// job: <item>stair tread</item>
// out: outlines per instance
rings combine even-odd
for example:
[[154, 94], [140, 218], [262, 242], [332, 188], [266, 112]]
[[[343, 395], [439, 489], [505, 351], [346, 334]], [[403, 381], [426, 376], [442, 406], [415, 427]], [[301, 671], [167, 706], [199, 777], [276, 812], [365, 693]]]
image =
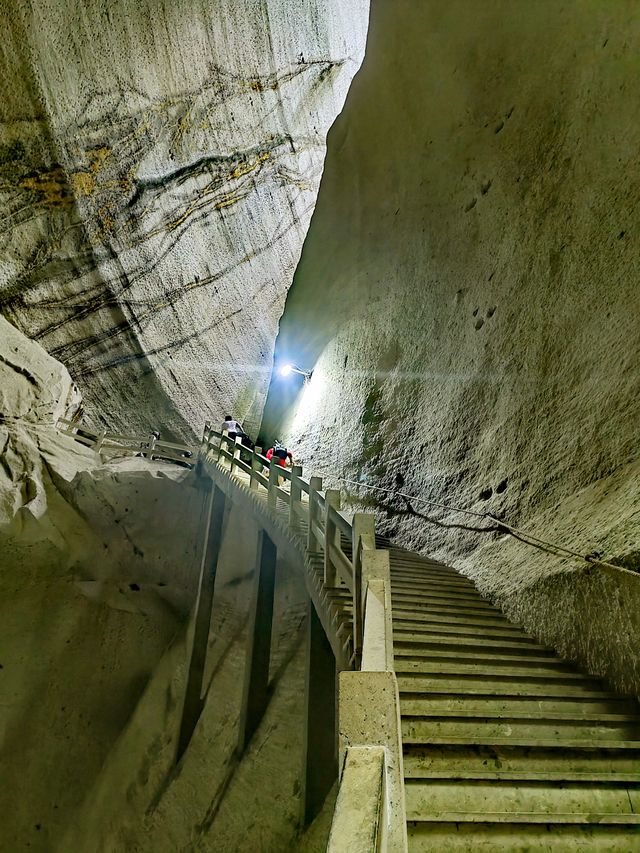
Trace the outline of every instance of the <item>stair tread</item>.
[[602, 825], [611, 824], [618, 824], [640, 826], [640, 815], [631, 812], [619, 813], [551, 813], [529, 812], [490, 812], [482, 811], [477, 813], [471, 812], [434, 812], [416, 817], [408, 817], [408, 822], [463, 823], [467, 822], [482, 823], [533, 823], [558, 824], [570, 824], [574, 823]]
[[511, 628], [492, 625], [472, 625], [452, 622], [445, 619], [435, 619], [429, 622], [403, 621], [393, 619], [394, 631], [399, 634], [403, 632], [414, 634], [424, 631], [425, 636], [436, 635], [452, 635], [477, 637], [480, 641], [483, 638], [517, 640], [527, 644], [536, 644], [535, 639], [527, 637], [523, 632]]
[[548, 697], [528, 697], [485, 694], [473, 695], [451, 693], [424, 693], [400, 689], [399, 695], [401, 704], [405, 711], [413, 715], [437, 713], [439, 709], [483, 710], [489, 704], [493, 707], [507, 712], [519, 710], [525, 713], [538, 712], [546, 709], [555, 712], [567, 713], [575, 709], [579, 715], [586, 712], [593, 713], [597, 712], [619, 714], [624, 713], [639, 719], [636, 703], [630, 700], [618, 697], [610, 698], [575, 696], [568, 697], [555, 695]]
[[468, 614], [436, 609], [419, 613], [392, 606], [393, 619], [394, 623], [403, 624], [407, 623], [428, 624], [435, 622], [444, 622], [448, 624], [460, 624], [473, 626], [506, 628], [510, 630], [522, 630], [501, 615], [488, 614]]
[[390, 568], [392, 582], [406, 583], [413, 585], [414, 582], [421, 583], [426, 583], [430, 585], [441, 586], [445, 588], [458, 589], [462, 591], [469, 591], [475, 594], [479, 594], [478, 590], [472, 583], [453, 577], [447, 577], [440, 574], [419, 571], [409, 572], [403, 570], [392, 564]]
[[[489, 736], [463, 736], [441, 735], [443, 736], [429, 736], [428, 744], [439, 745], [512, 746], [532, 748], [585, 749], [599, 750], [604, 749], [629, 749], [636, 750], [640, 749], [640, 740], [619, 740], [609, 739], [589, 740], [557, 737], [551, 738], [499, 737]], [[426, 746], [426, 740], [403, 736], [403, 744], [419, 746]]]
[[640, 768], [637, 772], [613, 771], [594, 772], [561, 770], [543, 772], [525, 771], [493, 770], [476, 771], [452, 770], [415, 772], [407, 773], [405, 767], [405, 779], [445, 780], [502, 781], [520, 781], [543, 782], [547, 781], [558, 782], [606, 782], [611, 784], [621, 782], [640, 784]]
[[[483, 649], [489, 647], [494, 647], [499, 649], [528, 650], [534, 651], [552, 656], [556, 654], [554, 650], [534, 642], [528, 642], [524, 643], [511, 640], [505, 641], [501, 638], [497, 638], [493, 641], [488, 643], [486, 639], [467, 635], [460, 636], [453, 634], [449, 636], [433, 635], [428, 632], [418, 631], [411, 632], [403, 630], [397, 633], [403, 638], [399, 642], [414, 642], [410, 637], [416, 637], [415, 641], [426, 645], [441, 646], [453, 646], [477, 649]], [[525, 636], [526, 641], [531, 640]]]
[[588, 681], [593, 679], [573, 670], [566, 671], [538, 670], [534, 668], [516, 667], [502, 667], [498, 670], [491, 667], [481, 666], [474, 663], [467, 664], [463, 662], [439, 663], [433, 661], [397, 656], [395, 669], [397, 674], [414, 673], [439, 673], [453, 675], [486, 675], [499, 677], [510, 676], [522, 676], [527, 678], [548, 679], [560, 679], [580, 681]]
[[505, 697], [551, 697], [611, 699], [620, 698], [615, 695], [594, 687], [590, 689], [587, 685], [576, 681], [571, 684], [547, 683], [543, 681], [518, 684], [517, 680], [510, 678], [502, 682], [497, 680], [492, 684], [480, 679], [477, 687], [467, 684], [462, 684], [457, 680], [434, 678], [425, 679], [420, 673], [397, 673], [399, 688], [407, 692], [421, 693], [426, 696], [448, 692], [463, 696], [491, 695]]
[[404, 640], [394, 643], [394, 651], [397, 657], [405, 658], [411, 655], [422, 657], [432, 657], [435, 661], [450, 657], [455, 660], [461, 660], [478, 661], [485, 660], [489, 662], [523, 662], [538, 663], [546, 665], [571, 666], [566, 661], [543, 654], [533, 655], [501, 654], [497, 652], [468, 651], [440, 649], [420, 649], [419, 641], [414, 642]]
[[489, 707], [479, 707], [466, 709], [430, 708], [428, 713], [411, 711], [412, 705], [411, 700], [402, 699], [402, 693], [400, 699], [401, 713], [402, 717], [421, 718], [427, 719], [443, 717], [486, 718], [538, 720], [566, 720], [585, 721], [589, 720], [614, 721], [633, 721], [640, 724], [639, 715], [632, 713], [615, 713], [585, 712], [578, 716], [573, 712], [561, 712], [550, 709], [541, 709], [537, 711], [531, 709], [519, 711], [515, 710], [493, 710]]
[[462, 612], [468, 612], [472, 610], [479, 610], [483, 612], [504, 615], [501, 611], [489, 602], [482, 600], [465, 600], [457, 598], [443, 596], [435, 597], [418, 595], [414, 592], [394, 590], [392, 585], [392, 600], [395, 607], [418, 611], [438, 608], [447, 609], [456, 609]]
[[506, 618], [500, 609], [491, 604], [484, 602], [469, 602], [451, 601], [441, 598], [436, 601], [428, 598], [422, 599], [415, 598], [411, 601], [407, 601], [397, 595], [392, 594], [392, 598], [395, 602], [395, 609], [419, 613], [434, 611], [452, 611], [464, 614], [477, 613], [481, 615], [498, 615]]
[[486, 599], [474, 588], [459, 588], [452, 585], [447, 585], [424, 581], [411, 581], [399, 579], [391, 575], [391, 588], [399, 593], [416, 595], [421, 598], [439, 597], [491, 603]]

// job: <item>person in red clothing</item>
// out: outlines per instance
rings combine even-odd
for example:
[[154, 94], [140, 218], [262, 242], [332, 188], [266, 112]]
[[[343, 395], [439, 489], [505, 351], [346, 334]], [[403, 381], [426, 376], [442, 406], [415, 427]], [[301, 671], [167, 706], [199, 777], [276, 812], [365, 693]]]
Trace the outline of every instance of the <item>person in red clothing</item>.
[[268, 449], [265, 455], [269, 463], [273, 457], [275, 457], [279, 466], [286, 467], [288, 461], [292, 465], [293, 459], [292, 453], [278, 442], [276, 442], [273, 447]]

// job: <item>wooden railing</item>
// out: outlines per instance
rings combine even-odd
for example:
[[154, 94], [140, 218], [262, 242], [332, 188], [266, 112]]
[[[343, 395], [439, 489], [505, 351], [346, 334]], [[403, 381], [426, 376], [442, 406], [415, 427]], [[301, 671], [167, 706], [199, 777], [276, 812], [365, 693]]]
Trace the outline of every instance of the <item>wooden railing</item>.
[[97, 432], [85, 426], [66, 419], [60, 419], [57, 423], [58, 430], [63, 434], [70, 436], [80, 443], [93, 448], [97, 452], [102, 455], [110, 454], [125, 455], [141, 455], [147, 458], [174, 461], [190, 466], [194, 464], [197, 451], [197, 447], [159, 440], [154, 434], [144, 437], [139, 437], [109, 433], [105, 430]]
[[353, 619], [353, 670], [340, 672], [338, 705], [340, 760], [340, 785], [328, 848], [331, 853], [370, 853], [374, 851], [407, 851], [407, 842], [398, 687], [393, 665], [393, 643], [389, 551], [376, 548], [374, 517], [368, 514], [347, 514], [342, 512], [339, 490], [323, 489], [321, 477], [304, 478], [302, 466], [281, 467], [275, 459], [267, 460], [261, 449], [244, 447], [240, 438], [231, 439], [226, 432], [218, 432], [206, 424], [201, 451], [201, 459], [221, 464], [226, 461], [230, 475], [242, 470], [248, 477], [250, 489], [266, 489], [268, 507], [275, 508], [280, 500], [289, 508], [289, 525], [301, 534], [306, 525], [306, 549], [309, 554], [323, 554], [323, 584], [328, 589], [347, 589], [351, 595]]

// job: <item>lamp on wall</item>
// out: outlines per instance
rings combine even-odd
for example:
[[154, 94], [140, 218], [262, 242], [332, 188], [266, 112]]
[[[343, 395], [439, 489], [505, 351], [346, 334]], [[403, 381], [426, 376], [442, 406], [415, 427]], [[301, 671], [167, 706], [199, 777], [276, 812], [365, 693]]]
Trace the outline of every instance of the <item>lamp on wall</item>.
[[292, 373], [296, 373], [304, 377], [305, 382], [311, 378], [313, 371], [306, 371], [290, 363], [284, 363], [279, 367], [279, 371], [280, 376], [285, 377], [289, 376]]

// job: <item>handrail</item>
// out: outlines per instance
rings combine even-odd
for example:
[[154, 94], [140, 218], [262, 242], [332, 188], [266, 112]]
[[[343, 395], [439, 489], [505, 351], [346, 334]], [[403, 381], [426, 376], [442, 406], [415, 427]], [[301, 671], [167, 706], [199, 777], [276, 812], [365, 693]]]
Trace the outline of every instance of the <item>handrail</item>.
[[197, 448], [191, 445], [165, 441], [156, 438], [154, 434], [145, 437], [124, 435], [113, 433], [108, 433], [104, 430], [97, 432], [85, 426], [69, 420], [60, 418], [55, 425], [61, 433], [69, 436], [80, 443], [89, 446], [93, 446], [99, 454], [115, 450], [126, 453], [139, 453], [148, 458], [163, 458], [181, 462], [190, 466], [194, 464], [187, 461], [190, 457], [195, 456]]
[[382, 809], [384, 794], [385, 756], [383, 747], [353, 747], [347, 748], [344, 768], [326, 853], [337, 853], [347, 850], [351, 853], [369, 853], [382, 849]]
[[[281, 501], [289, 510], [289, 525], [295, 530], [306, 521], [307, 551], [311, 554], [322, 554], [324, 561], [323, 585], [326, 589], [343, 588], [351, 592], [353, 620], [353, 664], [357, 670], [341, 672], [338, 708], [340, 718], [341, 780], [328, 849], [335, 853], [382, 851], [405, 853], [407, 846], [398, 686], [393, 666], [393, 646], [389, 552], [376, 548], [374, 519], [372, 515], [358, 514], [349, 517], [341, 511], [340, 492], [322, 489], [322, 478], [302, 478], [302, 467], [295, 465], [288, 469], [262, 455], [261, 449], [245, 447], [239, 437], [229, 438], [228, 433], [215, 431], [207, 423], [203, 435], [200, 458], [220, 465], [227, 461], [231, 476], [239, 470], [249, 475], [249, 488], [266, 490], [268, 507], [275, 509]], [[372, 825], [363, 833], [357, 829], [350, 818], [355, 814]], [[367, 710], [373, 704], [379, 712], [371, 716]]]

